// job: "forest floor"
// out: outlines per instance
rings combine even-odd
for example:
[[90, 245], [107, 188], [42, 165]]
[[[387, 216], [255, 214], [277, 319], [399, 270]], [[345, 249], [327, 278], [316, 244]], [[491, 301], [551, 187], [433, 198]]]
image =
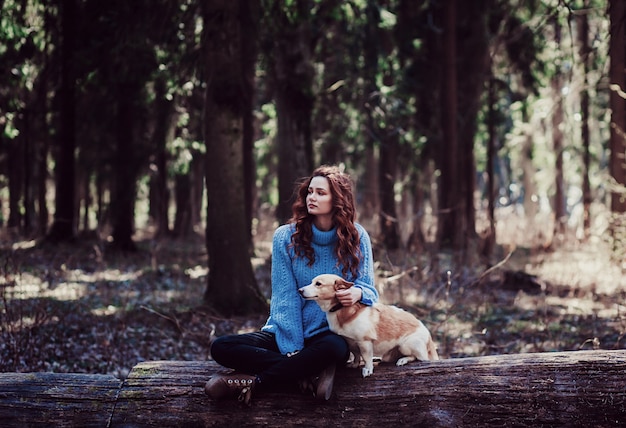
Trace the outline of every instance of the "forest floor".
[[[27, 372], [40, 371], [113, 374], [123, 380], [135, 364], [148, 360], [205, 360], [210, 358], [209, 345], [212, 337], [230, 333], [257, 330], [268, 314], [224, 319], [201, 303], [207, 280], [207, 258], [203, 237], [197, 236], [183, 241], [138, 239], [140, 251], [130, 254], [113, 254], [101, 240], [79, 240], [75, 243], [53, 246], [3, 239], [0, 255], [0, 372]], [[485, 275], [487, 266], [477, 264], [475, 268], [453, 269], [454, 259], [448, 255], [375, 252], [379, 288], [384, 302], [398, 305], [417, 315], [431, 331], [443, 358], [526, 352], [626, 348], [626, 285], [622, 269], [612, 262], [606, 243], [600, 239], [592, 239], [583, 245], [576, 242], [562, 243], [555, 249], [518, 247], [510, 253], [499, 246], [501, 263]], [[257, 237], [257, 251], [253, 263], [261, 291], [269, 296], [269, 234]]]

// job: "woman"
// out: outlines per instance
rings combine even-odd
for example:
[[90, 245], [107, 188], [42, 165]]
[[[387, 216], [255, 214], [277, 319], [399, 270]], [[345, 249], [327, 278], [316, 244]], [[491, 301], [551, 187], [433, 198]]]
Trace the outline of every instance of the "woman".
[[347, 306], [360, 302], [370, 305], [378, 300], [378, 293], [374, 286], [373, 258], [370, 238], [362, 226], [355, 223], [356, 211], [351, 179], [336, 166], [321, 166], [299, 186], [291, 220], [276, 230], [273, 239], [270, 315], [260, 332], [220, 337], [212, 343], [211, 352], [213, 359], [220, 364], [235, 370], [232, 374], [214, 376], [206, 383], [205, 392], [214, 399], [237, 397], [248, 404], [253, 390], [262, 390], [285, 386], [297, 380], [312, 388], [317, 398], [328, 400], [332, 392], [335, 365], [345, 363], [349, 356], [348, 346], [343, 338], [329, 331], [325, 314], [314, 301], [306, 301], [299, 296], [298, 289], [309, 284], [316, 275], [327, 273], [335, 273], [355, 283], [355, 287], [340, 291], [336, 295], [342, 305]]

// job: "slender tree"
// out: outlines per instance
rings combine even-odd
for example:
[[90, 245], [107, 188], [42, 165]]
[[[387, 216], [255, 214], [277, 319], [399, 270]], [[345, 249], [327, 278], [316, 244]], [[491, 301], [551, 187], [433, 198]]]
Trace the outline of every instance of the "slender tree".
[[589, 0], [583, 0], [583, 11], [578, 16], [578, 29], [579, 51], [580, 60], [582, 64], [582, 78], [583, 80], [581, 92], [581, 137], [583, 149], [583, 172], [582, 176], [583, 182], [582, 188], [583, 198], [583, 228], [585, 238], [589, 238], [591, 222], [591, 216], [590, 212], [591, 208], [592, 198], [590, 179], [590, 166], [591, 162], [590, 143], [591, 143], [589, 122], [590, 120], [590, 109], [589, 80], [588, 78], [591, 50], [589, 43], [589, 28], [588, 9], [590, 4]]
[[174, 102], [167, 92], [167, 83], [164, 76], [158, 76], [155, 82], [155, 114], [156, 118], [153, 138], [155, 146], [155, 150], [153, 162], [154, 168], [151, 168], [154, 174], [151, 184], [151, 204], [150, 209], [153, 220], [157, 228], [157, 236], [165, 236], [169, 234], [169, 219], [168, 215], [169, 201], [169, 194], [167, 185], [168, 173], [168, 159], [167, 144], [171, 139], [172, 119], [174, 115]]
[[482, 254], [487, 260], [492, 253], [496, 240], [495, 204], [496, 192], [494, 167], [496, 160], [496, 142], [497, 138], [496, 131], [496, 105], [497, 81], [493, 75], [489, 78], [488, 84], [487, 107], [487, 130], [488, 134], [487, 147], [487, 161], [486, 165], [487, 185], [487, 198], [488, 208], [487, 212], [489, 224], [488, 229], [484, 237], [484, 244]]
[[377, 143], [373, 113], [375, 108], [374, 97], [378, 90], [376, 82], [380, 47], [380, 41], [377, 36], [380, 19], [380, 13], [375, 0], [369, 0], [366, 4], [365, 13], [366, 19], [363, 38], [363, 53], [364, 57], [362, 73], [365, 81], [364, 85], [362, 105], [364, 105], [367, 131], [364, 136], [365, 144], [365, 165], [363, 189], [364, 193], [363, 203], [364, 207], [363, 214], [365, 218], [372, 218], [380, 206], [379, 193], [380, 189], [378, 176], [379, 170]]
[[62, 0], [60, 8], [62, 34], [61, 49], [61, 81], [58, 97], [60, 101], [60, 128], [56, 159], [55, 194], [55, 206], [54, 221], [47, 235], [47, 240], [56, 242], [73, 239], [75, 228], [75, 150], [76, 146], [75, 125], [75, 87], [74, 56], [76, 28], [76, 0]]
[[456, 29], [457, 25], [457, 0], [451, 0], [443, 4], [443, 45], [442, 52], [443, 70], [441, 107], [441, 126], [443, 137], [440, 154], [441, 181], [439, 195], [438, 240], [442, 245], [459, 247], [460, 243], [455, 241], [460, 231], [458, 227], [460, 213], [459, 209], [461, 196], [459, 190], [458, 164], [459, 154], [457, 123], [457, 66], [456, 62], [457, 54]]
[[[387, 31], [383, 31], [380, 27], [381, 18], [379, 8], [375, 1], [369, 1], [366, 7], [366, 18], [367, 16], [365, 51], [366, 98], [365, 103], [367, 118], [367, 138], [373, 140], [368, 144], [375, 144], [379, 153], [379, 160], [376, 175], [378, 179], [377, 185], [380, 207], [378, 212], [381, 241], [387, 249], [394, 250], [400, 248], [400, 239], [395, 194], [395, 186], [398, 168], [399, 138], [399, 130], [398, 119], [394, 110], [394, 103], [399, 101], [383, 94], [379, 85], [379, 75], [382, 71], [379, 66], [379, 62], [384, 55], [381, 39], [391, 39], [391, 34]], [[393, 77], [388, 73], [387, 85], [391, 86]]]
[[623, 0], [610, 0], [610, 45], [609, 49], [610, 61], [610, 81], [611, 85], [610, 100], [611, 109], [610, 140], [610, 173], [614, 181], [615, 187], [611, 195], [611, 211], [615, 214], [626, 213], [626, 195], [623, 190], [626, 185], [626, 95], [625, 51], [626, 25], [626, 6]]
[[135, 209], [138, 179], [142, 169], [147, 163], [148, 145], [144, 136], [147, 132], [146, 127], [147, 103], [146, 86], [157, 67], [156, 57], [152, 42], [155, 38], [152, 30], [159, 17], [151, 8], [158, 10], [158, 4], [147, 0], [128, 2], [121, 0], [107, 2], [115, 21], [112, 29], [116, 31], [110, 40], [113, 44], [111, 55], [113, 74], [108, 76], [115, 94], [114, 122], [115, 126], [115, 144], [112, 199], [112, 228], [113, 246], [124, 251], [134, 251], [138, 248], [132, 238], [135, 231]]
[[[564, 113], [562, 89], [563, 71], [561, 67], [561, 59], [557, 57], [555, 61], [556, 68], [551, 79], [554, 103], [554, 107], [552, 113], [552, 140], [555, 159], [555, 192], [553, 202], [554, 218], [555, 216], [554, 231], [555, 235], [563, 234], [565, 230], [566, 214], [565, 205], [563, 159], [564, 144], [563, 129], [565, 125], [564, 120]], [[554, 32], [554, 43], [556, 47], [556, 51], [560, 53], [561, 41], [561, 23], [556, 15], [551, 19]]]
[[277, 0], [265, 3], [270, 6], [265, 10], [266, 25], [270, 42], [265, 48], [269, 59], [269, 76], [276, 106], [277, 120], [278, 170], [278, 185], [279, 201], [276, 213], [278, 220], [282, 223], [290, 217], [294, 193], [294, 184], [296, 180], [309, 174], [313, 167], [313, 153], [311, 131], [311, 120], [314, 102], [313, 87], [314, 70], [312, 60], [313, 41], [312, 36], [312, 20], [313, 2], [309, 0], [296, 0], [289, 3]]

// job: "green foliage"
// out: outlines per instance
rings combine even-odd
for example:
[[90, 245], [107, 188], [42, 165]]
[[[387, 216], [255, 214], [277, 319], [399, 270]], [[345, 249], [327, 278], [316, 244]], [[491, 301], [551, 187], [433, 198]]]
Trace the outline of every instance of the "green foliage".
[[46, 41], [48, 36], [44, 28], [44, 10], [39, 1], [31, 1], [17, 2], [13, 0], [8, 0], [2, 3], [2, 10], [0, 14], [0, 97], [5, 103], [0, 110], [0, 125], [4, 127], [3, 135], [10, 139], [15, 139], [20, 133], [16, 122], [18, 117], [17, 112], [25, 107], [31, 92], [35, 89], [35, 85], [43, 66], [43, 58]]
[[16, 138], [19, 134], [19, 130], [15, 127], [14, 120], [15, 114], [10, 112], [5, 114], [3, 119], [4, 125], [4, 136], [11, 140]]
[[[400, 137], [399, 180], [412, 188], [412, 178], [421, 172], [423, 157], [437, 160], [442, 131], [441, 116], [442, 60], [441, 56], [442, 2], [354, 0], [348, 1], [308, 0], [260, 0], [262, 23], [257, 47], [261, 56], [256, 65], [256, 138], [254, 154], [258, 198], [263, 202], [277, 204], [275, 188], [277, 120], [274, 103], [276, 83], [271, 59], [275, 52], [277, 31], [305, 28], [308, 33], [312, 79], [302, 97], [314, 102], [311, 134], [316, 161], [342, 161], [355, 171], [364, 171], [364, 152], [381, 141], [381, 132], [396, 132]], [[139, 174], [144, 176], [157, 149], [154, 137], [158, 101], [164, 98], [173, 104], [167, 150], [169, 175], [188, 173], [191, 160], [204, 154], [203, 130], [204, 64], [202, 45], [203, 21], [198, 0], [150, 0], [78, 1], [75, 65], [79, 174], [106, 180], [115, 167], [114, 155], [117, 139], [117, 89], [129, 81], [140, 88], [135, 100], [137, 151]], [[580, 62], [577, 52], [577, 15], [589, 14], [591, 51], [587, 85], [592, 105], [592, 181], [599, 200], [604, 194], [602, 172], [606, 169], [608, 125], [608, 93], [604, 87], [608, 26], [605, 2], [598, 0], [562, 2], [554, 0], [488, 0], [484, 18], [489, 46], [490, 77], [496, 83], [495, 130], [501, 172], [500, 192], [508, 193], [509, 186], [521, 188], [523, 142], [532, 141], [532, 160], [538, 200], [549, 200], [554, 190], [550, 114], [555, 95], [549, 87], [553, 75], [565, 79], [561, 94], [565, 103], [565, 177], [569, 188], [579, 187], [581, 168], [577, 97], [581, 87]], [[54, 142], [58, 131], [59, 35], [59, 1], [4, 0], [0, 17], [0, 124], [2, 141], [15, 140], [28, 136], [33, 143]], [[487, 114], [486, 87], [479, 87], [483, 94], [478, 109], [474, 149], [478, 174], [486, 170]], [[47, 114], [33, 119], [27, 135], [21, 122], [23, 111]], [[555, 24], [561, 29], [561, 44], [557, 47], [554, 35]], [[456, 40], [461, 53], [466, 51], [465, 39]], [[466, 81], [465, 70], [459, 70], [459, 81]], [[1, 164], [0, 173], [6, 180], [6, 166]], [[294, 91], [304, 81], [295, 79]], [[158, 81], [166, 89], [156, 91]]]

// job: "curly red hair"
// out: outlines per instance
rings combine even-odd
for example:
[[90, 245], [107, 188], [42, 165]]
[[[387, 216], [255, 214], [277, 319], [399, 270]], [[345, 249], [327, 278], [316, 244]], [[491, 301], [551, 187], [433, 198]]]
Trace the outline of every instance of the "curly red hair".
[[344, 277], [349, 271], [353, 277], [357, 277], [360, 261], [360, 237], [354, 223], [356, 219], [356, 209], [351, 178], [337, 166], [323, 165], [314, 170], [311, 176], [304, 179], [297, 189], [296, 200], [292, 207], [292, 216], [288, 223], [295, 223], [295, 231], [291, 238], [291, 242], [297, 256], [307, 258], [311, 266], [315, 260], [315, 255], [311, 243], [313, 234], [312, 227], [315, 216], [308, 213], [306, 205], [306, 199], [310, 182], [315, 177], [324, 177], [328, 179], [333, 206], [333, 221], [338, 238], [335, 252]]

